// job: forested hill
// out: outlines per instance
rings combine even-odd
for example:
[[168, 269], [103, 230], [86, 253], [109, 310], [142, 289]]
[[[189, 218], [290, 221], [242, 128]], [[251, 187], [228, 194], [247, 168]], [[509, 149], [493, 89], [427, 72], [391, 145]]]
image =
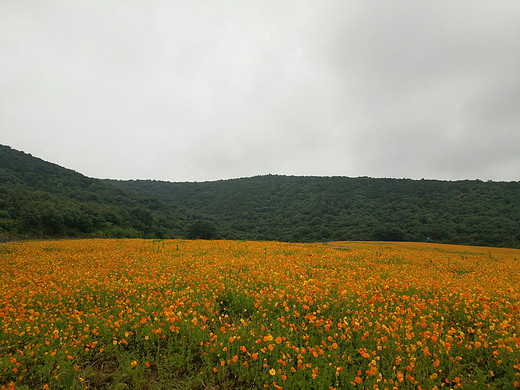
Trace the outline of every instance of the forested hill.
[[207, 220], [206, 216], [169, 204], [165, 204], [157, 199], [115, 186], [105, 181], [86, 177], [76, 172], [42, 160], [25, 153], [0, 145], [0, 238], [57, 237], [181, 237], [186, 235], [189, 226], [199, 220]]
[[53, 236], [60, 237], [97, 237], [219, 238], [310, 242], [336, 240], [385, 240], [430, 241], [463, 244], [520, 247], [520, 182], [449, 181], [334, 177], [300, 177], [271, 175], [201, 183], [175, 183], [156, 181], [125, 181], [93, 179], [0, 144], [0, 238]]
[[227, 224], [243, 238], [259, 240], [314, 241], [343, 240], [384, 240], [431, 241], [464, 244], [520, 247], [520, 182], [449, 181], [334, 177], [300, 177], [268, 175], [249, 178], [199, 183], [175, 183], [155, 181], [126, 181], [112, 182], [122, 188], [129, 189], [159, 199], [163, 202], [197, 210]]

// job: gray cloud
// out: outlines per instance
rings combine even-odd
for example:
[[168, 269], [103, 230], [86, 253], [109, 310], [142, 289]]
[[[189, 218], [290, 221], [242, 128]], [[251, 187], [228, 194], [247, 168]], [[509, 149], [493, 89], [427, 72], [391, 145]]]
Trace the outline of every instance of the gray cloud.
[[520, 87], [520, 6], [517, 1], [487, 2], [413, 1], [380, 2], [304, 1], [200, 2], [178, 1], [103, 1], [73, 2], [54, 0], [46, 2], [5, 0], [0, 6], [0, 142], [95, 177], [150, 178], [169, 180], [210, 180], [270, 173], [305, 175], [332, 175], [456, 179], [473, 178], [517, 181], [520, 170]]

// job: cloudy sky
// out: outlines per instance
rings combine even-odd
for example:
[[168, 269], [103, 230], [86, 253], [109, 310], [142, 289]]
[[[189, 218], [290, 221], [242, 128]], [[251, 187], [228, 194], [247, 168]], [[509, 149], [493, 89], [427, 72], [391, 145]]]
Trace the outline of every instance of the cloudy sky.
[[0, 143], [93, 177], [179, 181], [204, 181], [268, 174], [404, 178], [520, 180], [520, 2], [516, 0], [486, 1], [431, 1], [235, 0], [204, 1], [150, 0], [0, 0]]

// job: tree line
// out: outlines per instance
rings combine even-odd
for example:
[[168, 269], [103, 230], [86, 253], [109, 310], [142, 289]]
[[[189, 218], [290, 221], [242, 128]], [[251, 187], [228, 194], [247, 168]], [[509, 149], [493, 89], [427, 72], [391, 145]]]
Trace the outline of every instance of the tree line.
[[520, 182], [484, 182], [477, 180], [454, 181], [333, 177], [303, 177], [272, 175], [198, 183], [194, 182], [176, 183], [149, 180], [127, 181], [93, 179], [4, 146], [0, 146], [0, 234], [5, 236], [100, 237], [213, 238], [309, 242], [343, 240], [426, 241], [460, 244], [520, 247]]
[[164, 202], [198, 210], [230, 226], [241, 238], [263, 240], [275, 240], [309, 242], [339, 240], [433, 241], [458, 244], [518, 247], [520, 243], [520, 182], [484, 182], [477, 180], [454, 181], [333, 177], [303, 177], [267, 175], [258, 177], [199, 183], [174, 183], [155, 181], [112, 181], [115, 185], [157, 198]]
[[122, 189], [98, 179], [89, 178], [80, 174], [7, 147], [0, 145], [0, 236], [4, 239], [42, 237], [130, 237], [163, 238], [178, 237], [195, 238], [201, 235], [194, 229], [209, 218], [200, 213], [165, 203], [151, 197]]

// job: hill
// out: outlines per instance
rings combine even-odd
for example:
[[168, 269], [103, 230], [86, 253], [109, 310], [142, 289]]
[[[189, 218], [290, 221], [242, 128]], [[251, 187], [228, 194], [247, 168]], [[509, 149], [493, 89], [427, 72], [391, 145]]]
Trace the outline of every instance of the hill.
[[218, 238], [307, 242], [339, 240], [428, 241], [455, 244], [520, 247], [520, 182], [484, 182], [477, 180], [454, 181], [333, 177], [302, 177], [270, 175], [210, 182], [175, 183], [149, 180], [126, 181], [93, 179], [5, 146], [0, 146], [0, 234], [36, 236], [126, 236], [192, 238]]
[[79, 173], [42, 160], [25, 153], [0, 145], [0, 235], [5, 238], [20, 237], [87, 237], [185, 237], [187, 227], [199, 220], [208, 219], [199, 213], [190, 211], [126, 189], [121, 188], [103, 180], [89, 178]]
[[307, 242], [337, 240], [431, 241], [460, 244], [520, 247], [520, 182], [453, 181], [332, 177], [300, 177], [269, 175], [255, 177], [202, 183], [175, 183], [155, 181], [113, 181], [115, 185], [153, 197], [167, 203], [198, 210], [228, 224], [232, 229], [241, 233], [246, 239], [297, 241]]

